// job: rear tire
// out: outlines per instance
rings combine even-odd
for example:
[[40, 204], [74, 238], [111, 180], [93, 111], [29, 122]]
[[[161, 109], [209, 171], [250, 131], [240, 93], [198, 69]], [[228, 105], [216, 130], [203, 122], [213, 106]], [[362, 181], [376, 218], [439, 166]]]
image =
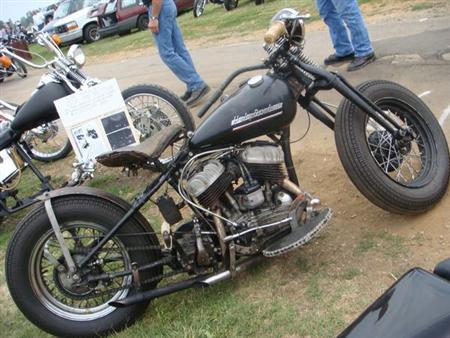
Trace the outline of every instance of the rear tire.
[[138, 18], [137, 23], [137, 28], [141, 31], [147, 30], [148, 28], [149, 20], [148, 15], [144, 14], [143, 14]]
[[224, 0], [224, 6], [227, 11], [230, 11], [234, 9], [238, 6], [238, 0]]
[[[125, 102], [134, 125], [141, 133], [141, 141], [151, 137], [162, 129], [169, 126], [174, 123], [180, 124], [187, 131], [194, 131], [195, 125], [192, 116], [184, 103], [172, 92], [160, 86], [154, 85], [137, 85], [126, 89], [122, 93]], [[160, 160], [163, 164], [171, 160], [171, 155], [163, 153]], [[137, 104], [142, 104], [138, 108]]]
[[[96, 297], [93, 288], [109, 288], [108, 284], [97, 284], [80, 287], [67, 286], [64, 276], [52, 265], [46, 265], [36, 273], [36, 261], [40, 267], [47, 258], [43, 252], [45, 247], [51, 255], [56, 250], [47, 214], [42, 203], [21, 221], [9, 243], [6, 255], [6, 279], [12, 297], [18, 307], [27, 318], [40, 328], [56, 336], [65, 337], [70, 336], [83, 337], [105, 335], [122, 329], [133, 323], [145, 310], [149, 302], [139, 304], [124, 308], [114, 308], [108, 305], [110, 295], [100, 298], [100, 305], [91, 305], [85, 300]], [[51, 200], [53, 208], [66, 237], [70, 237], [70, 232], [64, 229], [84, 226], [87, 232], [81, 232], [81, 237], [85, 234], [90, 235], [89, 228], [102, 229], [105, 234], [115, 225], [126, 212], [109, 201], [90, 196], [67, 196]], [[126, 247], [146, 246], [159, 244], [155, 235], [135, 236], [120, 236], [120, 234], [141, 233], [145, 231], [154, 232], [151, 228], [147, 229], [134, 217], [113, 238], [118, 244], [113, 251], [116, 256], [115, 261], [119, 264], [116, 252], [125, 252], [128, 262], [136, 262], [139, 266], [160, 259], [160, 250], [128, 251]], [[133, 286], [119, 291], [112, 289], [118, 285], [111, 284], [111, 293], [119, 299], [126, 297], [136, 292]], [[145, 279], [158, 276], [162, 273], [162, 268], [158, 267], [141, 274], [141, 278]], [[103, 269], [91, 271], [96, 268], [88, 268], [84, 272], [91, 276], [102, 273]], [[83, 249], [91, 244], [81, 243], [81, 249], [74, 249], [82, 256]], [[156, 282], [147, 285], [144, 289], [156, 288]], [[125, 265], [120, 269], [128, 268], [129, 263]], [[48, 280], [53, 283], [53, 288], [48, 284]], [[55, 257], [61, 262], [64, 258]], [[65, 298], [73, 300], [66, 303]], [[97, 239], [92, 239], [94, 245]], [[126, 283], [131, 283], [129, 278]]]
[[409, 126], [417, 136], [406, 146], [398, 145], [387, 131], [381, 128], [375, 128], [378, 124], [371, 119], [351, 102], [345, 98], [340, 104], [336, 114], [335, 137], [338, 153], [345, 170], [354, 184], [371, 202], [384, 209], [395, 213], [408, 214], [417, 214], [428, 210], [442, 198], [446, 191], [449, 181], [449, 151], [445, 136], [436, 118], [427, 106], [413, 93], [407, 89], [395, 83], [386, 81], [368, 81], [358, 86], [358, 90], [384, 110], [388, 112], [400, 122]]
[[205, 7], [207, 2], [207, 0], [195, 0], [193, 6], [193, 14], [196, 18], [201, 16], [204, 12]]

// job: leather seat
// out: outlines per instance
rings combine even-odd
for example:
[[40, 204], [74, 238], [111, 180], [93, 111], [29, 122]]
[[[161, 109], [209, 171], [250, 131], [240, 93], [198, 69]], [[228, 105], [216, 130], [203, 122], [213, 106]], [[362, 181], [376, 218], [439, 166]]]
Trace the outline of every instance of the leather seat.
[[10, 147], [12, 143], [18, 140], [20, 136], [9, 127], [3, 128], [5, 129], [0, 130], [0, 150]]
[[450, 281], [450, 258], [447, 259], [437, 264], [434, 269], [434, 274], [435, 274], [449, 281]]
[[173, 125], [163, 129], [158, 133], [139, 144], [134, 146], [129, 146], [114, 150], [110, 152], [102, 154], [96, 157], [96, 160], [103, 165], [110, 167], [145, 167], [158, 159], [166, 148], [175, 141], [182, 131], [182, 127], [179, 125]]

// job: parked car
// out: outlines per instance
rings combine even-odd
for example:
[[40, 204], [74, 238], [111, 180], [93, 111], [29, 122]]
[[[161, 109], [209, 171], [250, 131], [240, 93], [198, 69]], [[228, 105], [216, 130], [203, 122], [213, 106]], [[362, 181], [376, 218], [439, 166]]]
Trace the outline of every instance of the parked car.
[[98, 32], [99, 27], [97, 17], [92, 17], [89, 15], [94, 7], [93, 6], [100, 4], [107, 0], [67, 0], [60, 3], [60, 4], [54, 14], [54, 20], [49, 23], [43, 30], [52, 33], [57, 33], [61, 38], [63, 44], [67, 45], [72, 43], [85, 41], [89, 43], [100, 39], [100, 36]]
[[[117, 34], [122, 35], [128, 34], [133, 29], [143, 30], [147, 29], [148, 23], [148, 10], [143, 4], [141, 0], [112, 0], [107, 3], [102, 3], [94, 7], [89, 16], [93, 18], [98, 17], [99, 33], [101, 37], [104, 37]], [[203, 14], [204, 7], [206, 4], [206, 0], [175, 0], [176, 5], [179, 13], [192, 9], [193, 9], [195, 18]]]
[[148, 10], [142, 3], [140, 0], [114, 0], [107, 3], [103, 3], [97, 6], [91, 11], [90, 16], [98, 18], [99, 28], [100, 26], [99, 33], [101, 37], [117, 34], [122, 35], [129, 33], [132, 29], [136, 28], [140, 30], [144, 30], [147, 29], [148, 21]]

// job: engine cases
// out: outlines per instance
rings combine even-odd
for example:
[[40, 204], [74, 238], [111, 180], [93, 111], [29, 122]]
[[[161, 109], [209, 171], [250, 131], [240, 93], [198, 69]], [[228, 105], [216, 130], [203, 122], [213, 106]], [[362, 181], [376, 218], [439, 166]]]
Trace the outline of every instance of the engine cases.
[[216, 110], [212, 112], [196, 130], [190, 141], [192, 148], [202, 148], [237, 144], [247, 140], [277, 131], [289, 125], [293, 120], [295, 116], [297, 103], [295, 97], [286, 81], [271, 75], [266, 75], [261, 77], [260, 81], [250, 81], [235, 92], [220, 105]]

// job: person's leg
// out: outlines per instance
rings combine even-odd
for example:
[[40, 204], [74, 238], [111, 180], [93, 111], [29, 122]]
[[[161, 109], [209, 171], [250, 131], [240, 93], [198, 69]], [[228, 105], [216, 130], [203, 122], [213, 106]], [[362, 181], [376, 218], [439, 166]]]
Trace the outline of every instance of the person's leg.
[[362, 16], [358, 5], [357, 0], [332, 0], [337, 11], [342, 19], [343, 19], [351, 34], [351, 42], [354, 48], [356, 58], [363, 57], [371, 54], [374, 52], [364, 20]]
[[176, 21], [173, 28], [173, 32], [172, 36], [175, 53], [179, 55], [191, 68], [189, 73], [190, 75], [189, 86], [192, 90], [196, 90], [201, 88], [205, 86], [205, 84], [196, 70], [189, 52], [186, 47], [183, 38], [181, 31]]
[[316, 0], [317, 5], [320, 15], [326, 24], [329, 28], [330, 36], [337, 56], [346, 56], [354, 53], [354, 50], [349, 38], [348, 33], [343, 21], [339, 15], [338, 12], [333, 3], [332, 0]]
[[162, 60], [180, 80], [186, 84], [189, 91], [196, 89], [192, 87], [192, 83], [196, 83], [191, 79], [196, 79], [197, 74], [193, 68], [182, 58], [176, 53], [173, 43], [173, 38], [174, 28], [176, 24], [176, 13], [174, 17], [172, 7], [164, 3], [161, 9], [159, 20], [159, 33], [153, 34]]

